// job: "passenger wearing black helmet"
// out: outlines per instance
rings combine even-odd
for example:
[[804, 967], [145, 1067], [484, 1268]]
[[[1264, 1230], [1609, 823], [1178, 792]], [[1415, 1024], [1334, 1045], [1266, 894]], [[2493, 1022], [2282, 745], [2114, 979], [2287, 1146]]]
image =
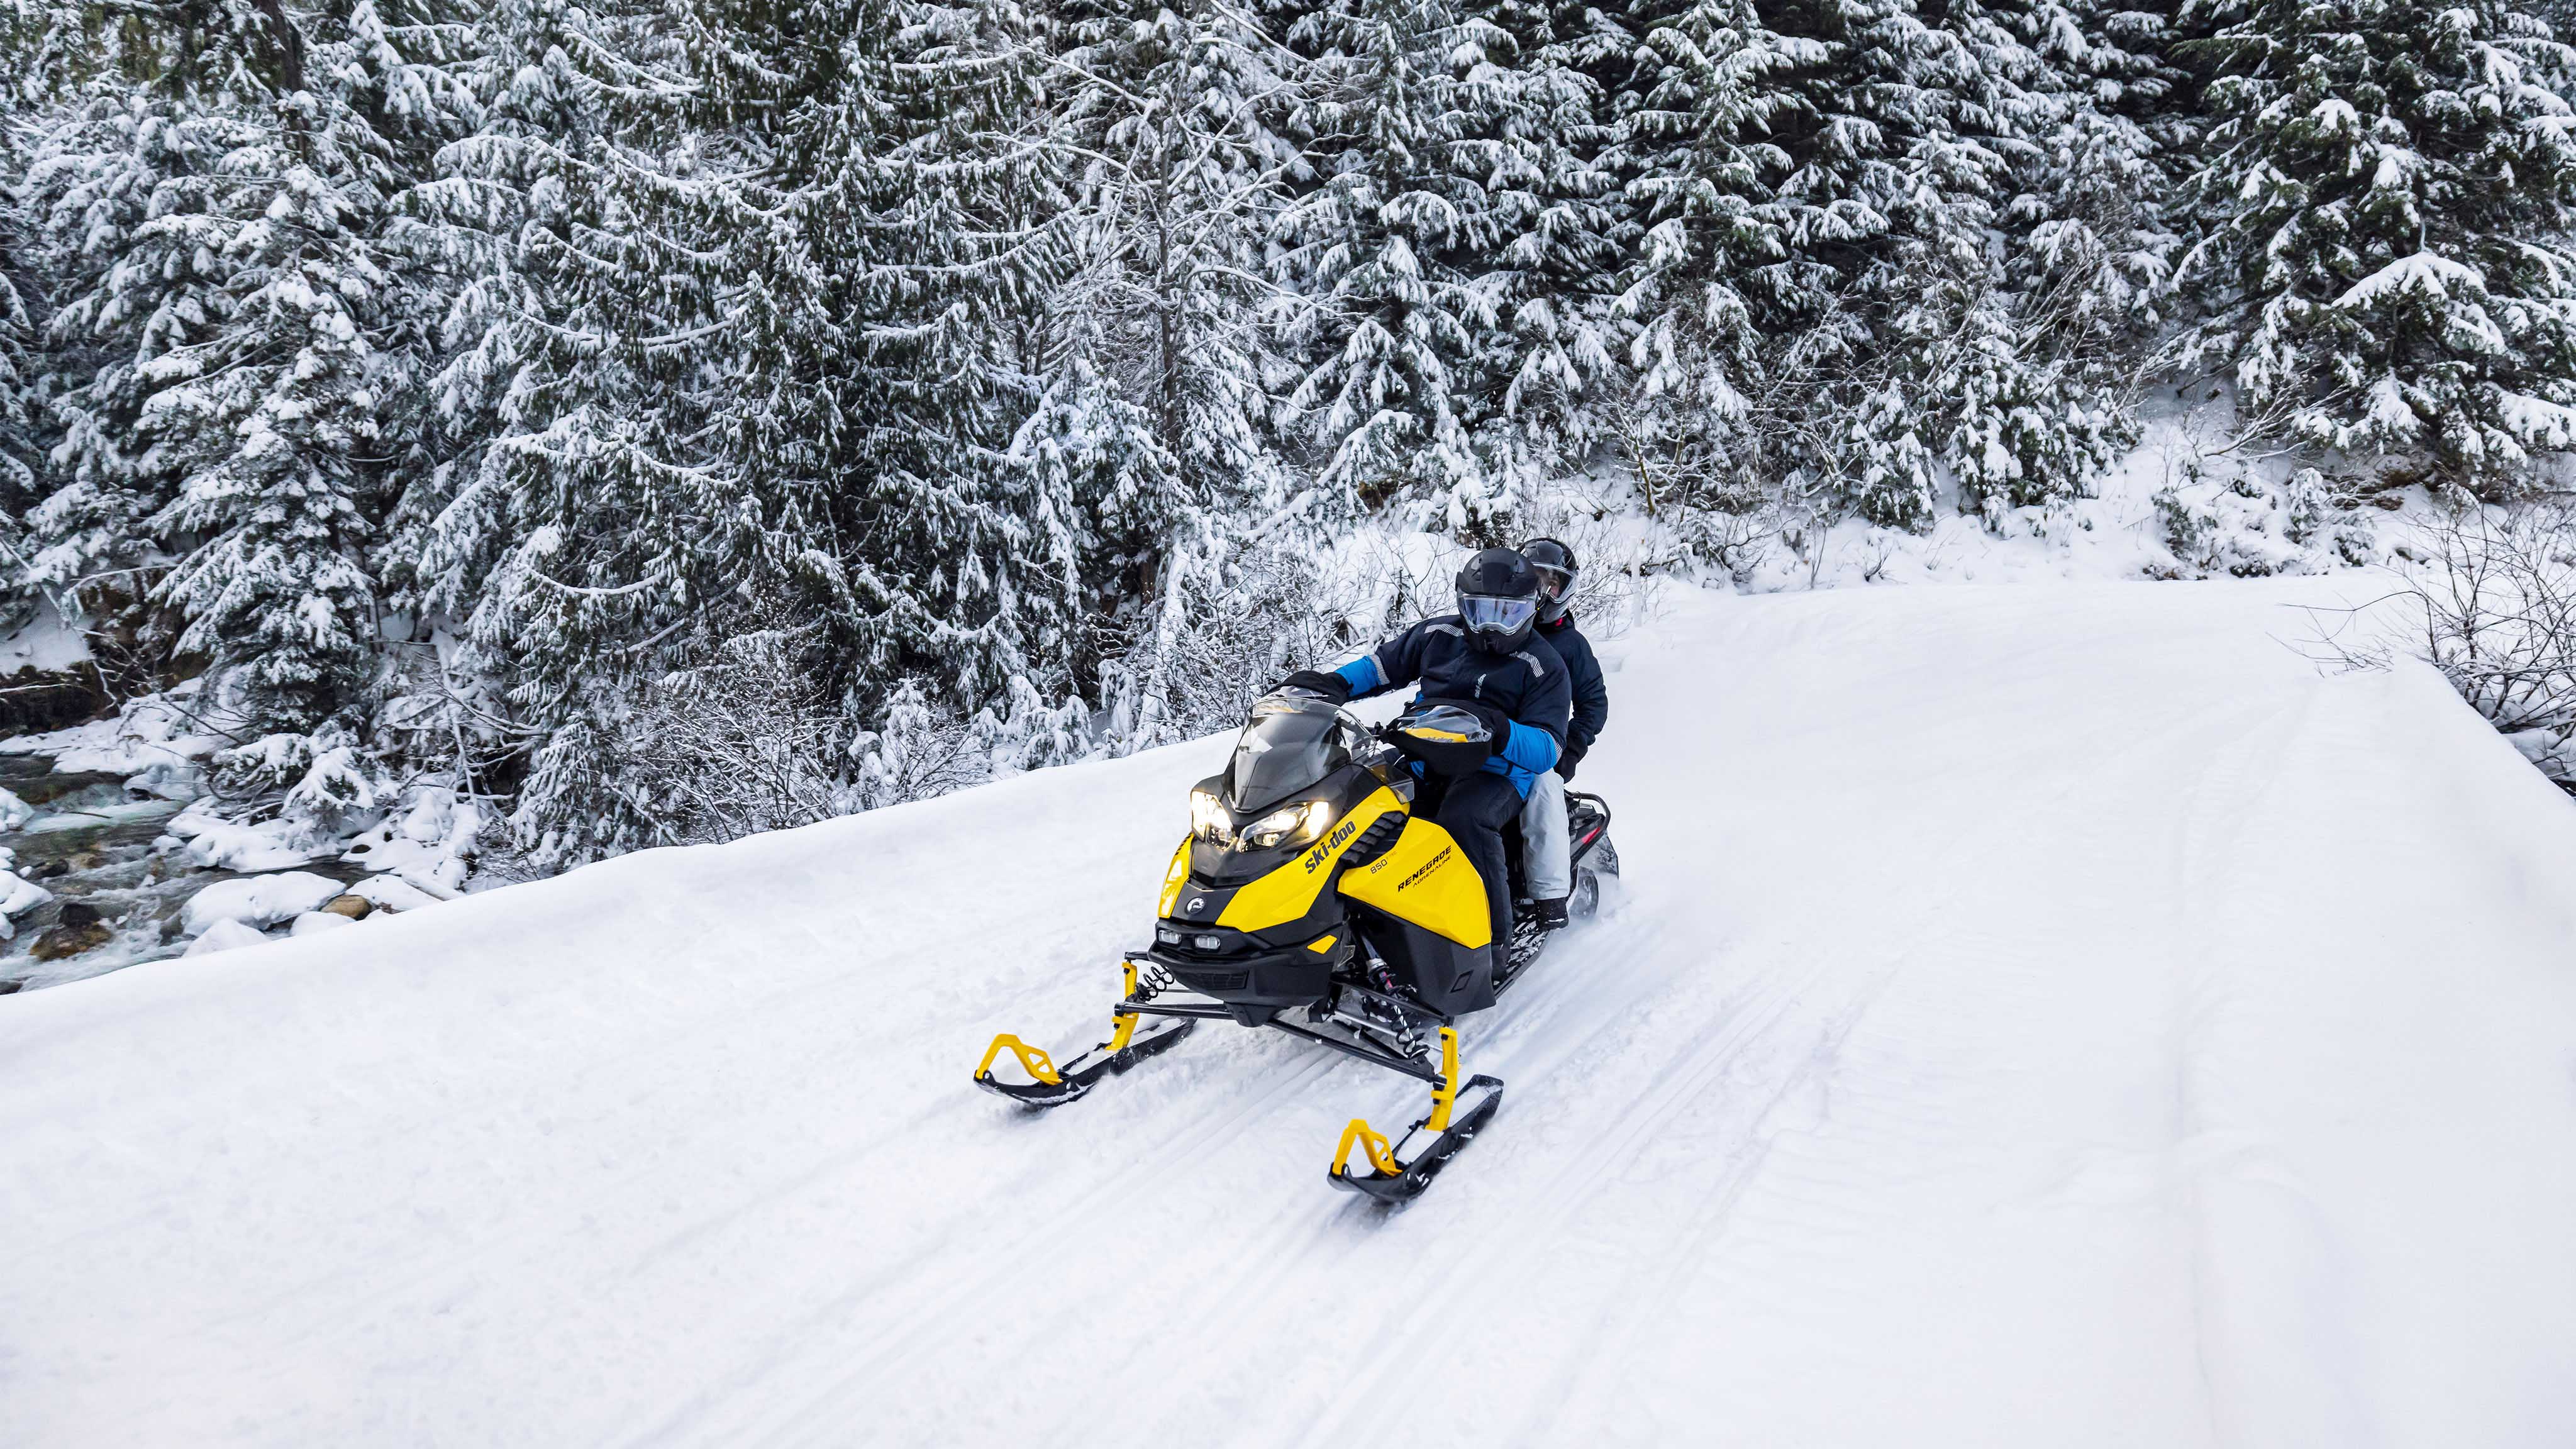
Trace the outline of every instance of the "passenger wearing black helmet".
[[1568, 733], [1573, 701], [1568, 672], [1554, 650], [1537, 635], [1543, 596], [1540, 574], [1515, 550], [1496, 548], [1474, 554], [1457, 576], [1459, 612], [1425, 620], [1333, 672], [1302, 671], [1285, 682], [1343, 701], [1420, 683], [1419, 699], [1455, 704], [1477, 715], [1485, 727], [1488, 753], [1473, 767], [1451, 775], [1428, 773], [1415, 807], [1452, 833], [1485, 881], [1492, 913], [1494, 966], [1506, 961], [1512, 918], [1503, 832], [1520, 811], [1534, 782], [1556, 765]]
[[1563, 750], [1553, 769], [1538, 776], [1527, 791], [1521, 819], [1525, 881], [1538, 923], [1550, 929], [1565, 925], [1572, 884], [1564, 788], [1606, 724], [1607, 700], [1604, 678], [1591, 646], [1577, 628], [1570, 607], [1579, 566], [1571, 549], [1559, 540], [1543, 537], [1526, 542], [1519, 550], [1539, 575], [1541, 599], [1534, 634], [1558, 655], [1566, 669], [1572, 696], [1571, 719]]

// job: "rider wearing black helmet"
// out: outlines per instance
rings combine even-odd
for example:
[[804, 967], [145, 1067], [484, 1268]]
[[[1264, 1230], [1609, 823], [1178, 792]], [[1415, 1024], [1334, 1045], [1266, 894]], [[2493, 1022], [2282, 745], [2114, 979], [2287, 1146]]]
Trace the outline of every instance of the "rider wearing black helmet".
[[1576, 627], [1569, 608], [1579, 566], [1571, 549], [1559, 540], [1543, 537], [1526, 542], [1519, 550], [1539, 575], [1541, 599], [1534, 631], [1564, 662], [1572, 694], [1571, 720], [1564, 748], [1553, 769], [1538, 776], [1527, 793], [1521, 818], [1526, 883], [1538, 922], [1551, 929], [1566, 924], [1566, 903], [1572, 884], [1563, 786], [1599, 735], [1607, 719], [1606, 685], [1592, 647]]
[[1521, 809], [1534, 781], [1556, 765], [1568, 732], [1573, 698], [1567, 668], [1539, 634], [1539, 616], [1545, 602], [1541, 576], [1517, 551], [1495, 548], [1474, 554], [1457, 576], [1458, 612], [1425, 620], [1330, 674], [1304, 670], [1286, 682], [1340, 699], [1364, 697], [1420, 681], [1419, 699], [1456, 704], [1480, 716], [1490, 740], [1488, 754], [1456, 775], [1427, 774], [1416, 808], [1450, 831], [1486, 883], [1493, 922], [1493, 960], [1498, 968], [1507, 956], [1512, 920], [1503, 831]]

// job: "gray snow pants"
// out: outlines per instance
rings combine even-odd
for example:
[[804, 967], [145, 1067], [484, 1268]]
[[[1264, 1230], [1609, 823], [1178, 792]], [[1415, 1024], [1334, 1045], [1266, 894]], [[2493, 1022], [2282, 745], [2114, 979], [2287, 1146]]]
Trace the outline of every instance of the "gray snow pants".
[[1532, 900], [1561, 900], [1571, 895], [1572, 885], [1567, 813], [1563, 782], [1553, 770], [1535, 777], [1520, 814], [1525, 884]]

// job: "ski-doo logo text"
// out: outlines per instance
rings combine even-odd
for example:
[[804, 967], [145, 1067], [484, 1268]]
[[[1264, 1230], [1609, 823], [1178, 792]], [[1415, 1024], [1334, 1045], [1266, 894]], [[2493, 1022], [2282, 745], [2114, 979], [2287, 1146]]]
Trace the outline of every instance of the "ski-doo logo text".
[[1444, 846], [1433, 858], [1399, 884], [1396, 888], [1399, 892], [1418, 882], [1440, 866], [1450, 857], [1453, 847]]
[[1311, 874], [1319, 868], [1333, 851], [1348, 841], [1358, 828], [1356, 819], [1346, 821], [1325, 840], [1319, 843], [1309, 854], [1304, 862], [1306, 872]]

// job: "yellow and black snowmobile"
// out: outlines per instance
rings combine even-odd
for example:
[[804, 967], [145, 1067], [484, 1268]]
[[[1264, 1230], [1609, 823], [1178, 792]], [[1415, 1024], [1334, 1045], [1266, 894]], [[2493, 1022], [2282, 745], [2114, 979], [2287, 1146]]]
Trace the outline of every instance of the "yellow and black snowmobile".
[[[997, 1036], [974, 1074], [977, 1084], [1032, 1107], [1058, 1106], [1178, 1043], [1201, 1018], [1276, 1029], [1430, 1084], [1431, 1109], [1395, 1142], [1357, 1118], [1346, 1129], [1328, 1175], [1332, 1184], [1390, 1202], [1413, 1197], [1497, 1110], [1503, 1083], [1488, 1075], [1459, 1080], [1457, 1018], [1492, 1004], [1536, 959], [1548, 933], [1519, 927], [1503, 953], [1489, 952], [1492, 926], [1482, 879], [1452, 837], [1436, 823], [1410, 814], [1419, 784], [1411, 762], [1465, 746], [1482, 759], [1485, 726], [1469, 710], [1418, 702], [1388, 727], [1372, 732], [1325, 698], [1285, 688], [1256, 702], [1225, 771], [1193, 789], [1191, 830], [1165, 872], [1153, 945], [1128, 955], [1111, 1037], [1062, 1064], [1010, 1033]], [[1568, 793], [1574, 916], [1597, 910], [1603, 876], [1618, 872], [1600, 797]], [[1009, 1051], [1029, 1080], [1005, 1081], [992, 1068]]]

